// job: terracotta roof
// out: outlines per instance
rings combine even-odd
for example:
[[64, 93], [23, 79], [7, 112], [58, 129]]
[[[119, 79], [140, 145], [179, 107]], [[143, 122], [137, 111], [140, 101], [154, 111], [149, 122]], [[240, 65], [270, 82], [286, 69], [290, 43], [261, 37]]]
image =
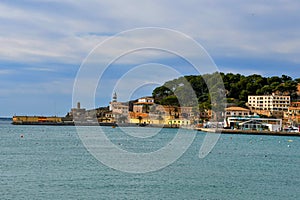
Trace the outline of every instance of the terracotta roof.
[[155, 103], [151, 102], [138, 102], [134, 103], [134, 105], [153, 105]]
[[287, 109], [292, 110], [300, 110], [300, 107], [290, 107]]
[[300, 102], [291, 102], [291, 106], [289, 107], [298, 107], [300, 104]]
[[136, 118], [140, 116], [144, 118], [146, 118], [150, 115], [147, 113], [141, 113], [135, 112], [131, 112], [129, 113], [131, 118]]
[[229, 107], [224, 110], [228, 111], [250, 111], [250, 110], [245, 108], [234, 106], [233, 107]]

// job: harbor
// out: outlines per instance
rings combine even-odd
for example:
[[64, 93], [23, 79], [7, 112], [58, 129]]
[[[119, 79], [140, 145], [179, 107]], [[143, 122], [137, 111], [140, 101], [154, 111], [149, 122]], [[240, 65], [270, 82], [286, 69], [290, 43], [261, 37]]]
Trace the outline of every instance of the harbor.
[[[131, 103], [125, 102], [118, 102], [116, 92], [108, 107], [97, 108], [89, 110], [82, 108], [80, 102], [77, 103], [77, 107], [72, 109], [64, 117], [52, 116], [12, 116], [12, 125], [25, 125], [60, 126], [99, 126], [122, 127], [142, 127], [165, 128], [178, 128], [191, 129], [210, 133], [235, 134], [262, 135], [285, 136], [300, 136], [299, 127], [290, 125], [290, 110], [294, 111], [300, 109], [300, 102], [296, 102], [290, 103], [289, 97], [283, 96], [273, 95], [272, 98], [279, 99], [287, 99], [285, 103], [286, 111], [279, 112], [283, 118], [279, 117], [275, 118], [269, 117], [263, 117], [249, 109], [236, 106], [228, 106], [224, 111], [217, 114], [210, 111], [199, 113], [195, 112], [194, 107], [182, 107], [158, 105], [154, 103], [155, 99], [152, 97], [142, 97]], [[213, 117], [219, 116], [218, 123]], [[214, 123], [209, 121], [214, 119]]]
[[242, 130], [224, 129], [204, 128], [196, 128], [196, 130], [210, 133], [214, 133], [229, 134], [236, 134], [253, 135], [261, 135], [278, 136], [300, 136], [300, 133], [298, 132], [277, 131], [265, 131], [247, 130]]
[[[193, 129], [208, 132], [215, 132], [216, 126], [224, 134], [279, 135], [299, 136], [300, 130], [300, 100], [296, 97], [300, 97], [300, 83], [294, 82], [293, 95], [276, 90], [270, 94], [252, 95], [248, 94], [243, 97], [243, 104], [239, 103], [242, 99], [229, 98], [223, 99], [225, 103], [219, 104], [222, 108], [216, 111], [212, 108], [218, 106], [207, 102], [196, 102], [197, 105], [192, 106], [187, 99], [179, 105], [177, 97], [171, 96], [167, 97], [163, 96], [169, 90], [162, 86], [154, 89], [152, 96], [144, 96], [124, 102], [118, 100], [118, 95], [114, 91], [111, 100], [107, 106], [95, 108], [87, 108], [78, 101], [64, 116], [34, 116], [14, 115], [12, 118], [12, 125], [35, 125], [58, 126], [85, 126], [138, 127], [178, 128]], [[243, 79], [255, 80], [264, 77], [252, 75], [254, 76], [243, 77]], [[263, 78], [267, 81], [272, 82], [274, 77], [269, 78]], [[229, 78], [236, 75], [225, 74], [223, 76]], [[282, 80], [287, 77], [282, 76]]]

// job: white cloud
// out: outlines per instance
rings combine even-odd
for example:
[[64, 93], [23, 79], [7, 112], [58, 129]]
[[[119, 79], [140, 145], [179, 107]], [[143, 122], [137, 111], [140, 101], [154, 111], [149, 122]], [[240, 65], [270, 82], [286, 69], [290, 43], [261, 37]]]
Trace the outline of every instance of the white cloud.
[[[218, 1], [193, 0], [183, 1], [170, 1], [166, 0], [158, 1], [123, 1], [119, 0], [107, 1], [98, 1], [94, 0], [86, 1], [31, 0], [25, 3], [12, 1], [0, 2], [0, 21], [1, 25], [0, 36], [0, 73], [1, 77], [8, 77], [13, 74], [22, 73], [12, 66], [7, 69], [1, 69], [8, 63], [18, 63], [18, 69], [22, 68], [21, 64], [26, 62], [25, 70], [56, 73], [64, 72], [65, 79], [47, 80], [37, 85], [33, 77], [31, 83], [17, 83], [14, 88], [7, 83], [7, 88], [1, 86], [0, 94], [13, 96], [19, 93], [38, 94], [47, 93], [51, 95], [60, 94], [70, 95], [73, 87], [72, 77], [68, 74], [68, 70], [58, 70], [48, 63], [61, 64], [61, 67], [70, 66], [78, 67], [91, 50], [106, 39], [122, 31], [139, 27], [159, 27], [168, 28], [180, 31], [189, 35], [202, 45], [214, 59], [222, 58], [249, 62], [257, 60], [268, 60], [274, 63], [278, 60], [282, 62], [299, 64], [300, 38], [299, 14], [300, 2], [295, 0], [284, 1], [280, 0], [266, 1], [255, 0], [243, 1], [238, 0]], [[107, 58], [124, 53], [124, 46], [137, 45], [147, 41], [152, 42], [156, 45], [169, 46], [175, 49], [185, 49], [185, 45], [178, 43], [177, 38], [145, 34], [138, 38], [119, 38], [119, 44], [103, 47], [102, 57], [94, 57], [98, 62], [105, 63]], [[115, 63], [131, 65], [146, 63], [153, 58], [157, 60], [173, 58], [175, 56], [158, 51], [137, 51], [120, 59]], [[260, 66], [243, 69], [220, 63], [220, 71], [248, 74], [255, 73], [264, 74], [271, 67]], [[185, 53], [192, 57], [200, 56], [191, 49]], [[124, 90], [131, 87], [130, 82], [123, 84]], [[137, 75], [135, 80], [139, 81], [145, 77]], [[246, 62], [239, 65], [245, 66]]]
[[5, 69], [0, 69], [0, 75], [7, 75], [15, 73], [15, 70]]
[[52, 68], [40, 67], [27, 67], [29, 68], [26, 68], [26, 70], [33, 71], [50, 72], [55, 72], [56, 70]]
[[262, 70], [258, 70], [246, 69], [242, 67], [238, 69], [232, 68], [223, 67], [224, 70], [222, 71], [225, 73], [229, 73], [240, 74], [248, 76], [248, 75], [257, 74], [264, 75], [264, 71]]
[[71, 95], [73, 90], [73, 84], [74, 80], [72, 79], [59, 79], [55, 80], [51, 80], [40, 83], [31, 82], [33, 83], [26, 83], [14, 82], [13, 80], [9, 82], [4, 82], [2, 81], [0, 82], [2, 86], [0, 89], [0, 96], [4, 96], [11, 97], [23, 95], [47, 95], [45, 94], [54, 95]]
[[[20, 26], [14, 27], [8, 24], [3, 24], [4, 28], [0, 32], [0, 38], [2, 46], [0, 53], [2, 59], [35, 61], [42, 60], [53, 60], [70, 63], [79, 63], [93, 47], [108, 37], [105, 33], [114, 34], [127, 29], [146, 26], [155, 26], [173, 28], [188, 34], [195, 38], [207, 48], [211, 54], [218, 56], [262, 56], [271, 58], [279, 54], [287, 60], [295, 60], [293, 52], [300, 49], [298, 37], [300, 28], [288, 20], [285, 24], [283, 19], [289, 20], [293, 17], [300, 18], [296, 8], [300, 7], [298, 2], [292, 1], [285, 2], [273, 0], [271, 4], [258, 1], [238, 1], [232, 0], [224, 2], [190, 1], [183, 2], [163, 1], [159, 2], [153, 1], [67, 1], [63, 2], [55, 1], [51, 3], [61, 7], [61, 11], [55, 12], [49, 3], [49, 8], [25, 7], [14, 4], [8, 5], [0, 4], [0, 18], [10, 20]], [[292, 30], [296, 37], [286, 37]], [[97, 33], [92, 36], [84, 33]], [[159, 43], [165, 40], [158, 39]], [[107, 49], [108, 54], [111, 49]], [[41, 1], [32, 1], [39, 3]]]

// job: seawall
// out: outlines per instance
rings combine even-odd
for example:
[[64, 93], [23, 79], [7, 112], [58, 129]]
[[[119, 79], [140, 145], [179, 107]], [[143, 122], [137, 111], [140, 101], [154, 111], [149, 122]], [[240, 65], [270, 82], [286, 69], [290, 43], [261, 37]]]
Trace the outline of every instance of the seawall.
[[282, 136], [300, 136], [300, 132], [289, 132], [281, 131], [277, 132], [273, 131], [263, 131], [245, 130], [237, 130], [225, 129], [221, 129], [203, 128], [197, 128], [198, 131], [200, 131], [212, 133], [232, 134], [240, 134], [257, 135], [265, 135]]

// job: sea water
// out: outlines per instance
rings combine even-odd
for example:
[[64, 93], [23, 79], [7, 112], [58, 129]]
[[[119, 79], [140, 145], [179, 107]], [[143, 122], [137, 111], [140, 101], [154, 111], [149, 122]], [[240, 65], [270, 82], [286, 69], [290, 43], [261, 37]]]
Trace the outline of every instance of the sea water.
[[[239, 135], [222, 135], [209, 155], [202, 159], [199, 158], [199, 150], [206, 133], [198, 132], [193, 142], [186, 152], [174, 163], [160, 170], [143, 174], [126, 173], [112, 169], [104, 165], [92, 156], [84, 146], [77, 133], [75, 127], [43, 126], [14, 126], [7, 123], [0, 123], [0, 199], [7, 199], [300, 199], [300, 137]], [[145, 133], [154, 129], [144, 127], [130, 128], [121, 128], [103, 127], [109, 134], [108, 138], [117, 145], [121, 145], [124, 150], [132, 151], [136, 153], [156, 151], [165, 145], [176, 135], [177, 129], [162, 129], [157, 135], [142, 139], [136, 139], [126, 134], [122, 130]], [[87, 131], [93, 127], [85, 127]]]

